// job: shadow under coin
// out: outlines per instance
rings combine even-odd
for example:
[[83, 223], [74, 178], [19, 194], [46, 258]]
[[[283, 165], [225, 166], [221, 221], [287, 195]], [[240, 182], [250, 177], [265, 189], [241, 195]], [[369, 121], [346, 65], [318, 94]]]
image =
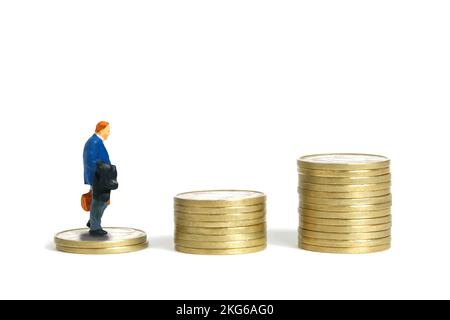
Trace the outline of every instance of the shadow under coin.
[[55, 243], [53, 242], [48, 242], [45, 247], [46, 250], [53, 251], [57, 251], [56, 248]]
[[174, 251], [174, 249], [173, 236], [159, 236], [157, 237], [149, 237], [149, 248], [159, 249], [164, 250], [170, 251]]
[[274, 230], [269, 230], [268, 233], [268, 241], [270, 245], [274, 245], [279, 246], [293, 248], [298, 248], [298, 233], [295, 229], [291, 230], [289, 229], [276, 229]]

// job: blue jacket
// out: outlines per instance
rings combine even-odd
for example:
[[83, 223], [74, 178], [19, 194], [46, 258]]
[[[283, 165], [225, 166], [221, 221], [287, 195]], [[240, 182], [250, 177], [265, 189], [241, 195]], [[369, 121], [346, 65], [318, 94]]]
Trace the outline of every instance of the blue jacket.
[[111, 164], [108, 153], [104, 145], [103, 140], [95, 134], [86, 142], [83, 153], [84, 173], [84, 180], [85, 184], [93, 186], [94, 177], [96, 169], [96, 162], [99, 160], [109, 165]]

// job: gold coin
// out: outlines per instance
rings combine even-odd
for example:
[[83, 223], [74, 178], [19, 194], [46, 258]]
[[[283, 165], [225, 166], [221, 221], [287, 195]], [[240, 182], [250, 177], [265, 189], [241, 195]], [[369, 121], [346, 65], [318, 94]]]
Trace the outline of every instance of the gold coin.
[[265, 237], [259, 239], [242, 241], [222, 242], [209, 242], [199, 241], [177, 240], [176, 245], [189, 248], [202, 249], [233, 249], [253, 247], [259, 246], [266, 245], [267, 240]]
[[192, 254], [209, 255], [230, 255], [245, 254], [258, 252], [263, 250], [266, 249], [266, 245], [259, 246], [247, 248], [231, 249], [199, 249], [184, 247], [177, 245], [175, 247], [175, 251]]
[[389, 189], [391, 186], [391, 182], [385, 183], [370, 184], [354, 185], [334, 185], [314, 184], [310, 183], [300, 182], [299, 189], [321, 192], [336, 192], [340, 193], [355, 192], [366, 192], [380, 190]]
[[205, 191], [197, 191], [179, 194], [174, 198], [176, 205], [195, 207], [236, 207], [249, 205], [251, 206], [264, 204], [266, 199], [265, 194], [257, 191], [239, 190], [209, 190]]
[[189, 234], [177, 232], [175, 235], [175, 241], [181, 240], [194, 241], [199, 241], [218, 242], [223, 241], [227, 242], [230, 241], [242, 241], [259, 239], [265, 237], [266, 237], [266, 232], [260, 232], [244, 234], [219, 235], [201, 235]]
[[175, 232], [180, 233], [184, 233], [200, 235], [226, 235], [241, 234], [245, 234], [259, 232], [266, 232], [266, 223], [261, 224], [252, 226], [240, 227], [219, 228], [199, 227], [190, 227], [175, 225]]
[[148, 247], [148, 241], [143, 243], [134, 245], [105, 248], [81, 248], [69, 247], [60, 245], [56, 245], [56, 250], [68, 253], [81, 254], [116, 254], [133, 252], [138, 251], [144, 249]]
[[260, 212], [255, 212], [240, 214], [226, 214], [220, 215], [216, 214], [210, 215], [201, 214], [201, 215], [181, 213], [179, 212], [175, 212], [175, 217], [179, 219], [191, 221], [215, 222], [224, 222], [235, 221], [250, 220], [255, 219], [264, 218], [266, 214], [264, 210]]
[[241, 206], [233, 207], [222, 207], [212, 208], [192, 207], [177, 205], [175, 205], [175, 211], [185, 213], [200, 214], [204, 214], [208, 215], [217, 214], [221, 215], [224, 214], [236, 214], [256, 212], [260, 212], [265, 210], [265, 204], [260, 204], [258, 205]]
[[386, 216], [377, 218], [359, 219], [335, 219], [317, 218], [305, 216], [301, 216], [301, 223], [310, 223], [319, 225], [338, 226], [354, 226], [363, 225], [365, 226], [382, 224], [391, 223], [391, 214]]
[[368, 198], [350, 199], [336, 199], [316, 198], [308, 196], [303, 195], [301, 198], [302, 202], [310, 204], [328, 205], [337, 206], [370, 205], [375, 204], [392, 203], [392, 195], [388, 195], [384, 196]]
[[390, 201], [386, 203], [370, 205], [364, 205], [342, 206], [320, 205], [301, 203], [301, 208], [306, 209], [319, 211], [342, 212], [355, 212], [376, 211], [390, 209], [392, 205]]
[[319, 170], [342, 170], [347, 171], [368, 170], [388, 168], [390, 165], [390, 160], [384, 156], [365, 154], [356, 154], [346, 153], [342, 154], [336, 153], [338, 154], [320, 154], [304, 156], [298, 159], [298, 166], [301, 168], [305, 168]]
[[389, 230], [391, 227], [391, 223], [381, 224], [377, 225], [363, 226], [331, 226], [321, 225], [306, 223], [302, 223], [300, 227], [304, 230], [333, 233], [358, 233], [373, 232]]
[[383, 251], [390, 249], [390, 244], [387, 244], [378, 246], [364, 247], [342, 248], [319, 246], [310, 245], [305, 243], [299, 242], [299, 247], [304, 250], [324, 253], [330, 253], [353, 254], [358, 254], [373, 253]]
[[368, 184], [387, 183], [391, 182], [391, 174], [381, 175], [383, 176], [369, 177], [317, 177], [304, 175], [300, 174], [299, 177], [301, 183], [324, 184], [325, 185], [361, 185]]
[[364, 240], [377, 239], [386, 237], [391, 236], [391, 230], [388, 230], [376, 232], [356, 233], [337, 233], [319, 232], [306, 230], [299, 228], [300, 237], [308, 237], [317, 239], [330, 240]]
[[373, 177], [385, 175], [390, 173], [390, 168], [386, 168], [371, 170], [357, 170], [353, 171], [333, 170], [318, 170], [303, 168], [298, 168], [298, 172], [305, 175], [317, 177]]
[[369, 198], [383, 196], [391, 194], [390, 188], [386, 188], [388, 189], [377, 190], [365, 192], [321, 192], [299, 189], [298, 190], [300, 196], [304, 196], [317, 198], [332, 199], [352, 199]]
[[262, 218], [247, 220], [232, 221], [222, 222], [216, 222], [218, 221], [211, 222], [195, 221], [183, 220], [176, 217], [175, 222], [178, 226], [195, 227], [220, 228], [242, 227], [258, 225], [266, 222], [265, 216]]
[[299, 242], [311, 245], [320, 246], [341, 248], [358, 247], [367, 247], [383, 245], [390, 244], [391, 242], [391, 237], [387, 237], [379, 239], [365, 240], [348, 240], [344, 241], [340, 240], [327, 240], [317, 239], [306, 237], [302, 237]]
[[85, 228], [68, 230], [56, 234], [54, 238], [55, 243], [60, 246], [78, 248], [106, 248], [127, 246], [141, 244], [147, 242], [147, 236], [145, 232], [137, 229], [127, 228], [103, 228], [109, 233], [103, 237], [94, 237], [89, 234], [89, 229]]
[[299, 212], [302, 217], [322, 218], [329, 219], [366, 219], [383, 217], [391, 214], [391, 208], [387, 209], [375, 211], [348, 212], [340, 212], [322, 211], [303, 209], [299, 208]]

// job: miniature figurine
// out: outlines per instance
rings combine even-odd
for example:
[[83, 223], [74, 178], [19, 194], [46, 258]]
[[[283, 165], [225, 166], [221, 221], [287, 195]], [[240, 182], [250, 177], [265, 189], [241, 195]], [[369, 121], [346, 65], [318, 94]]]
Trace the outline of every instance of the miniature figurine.
[[108, 138], [110, 134], [110, 125], [107, 121], [102, 121], [97, 124], [94, 135], [85, 143], [83, 155], [84, 171], [84, 178], [85, 184], [90, 185], [90, 192], [84, 196], [88, 195], [90, 206], [90, 219], [87, 224], [90, 229], [90, 234], [94, 236], [102, 236], [108, 233], [101, 228], [101, 219], [104, 211], [108, 205], [110, 200], [110, 191], [117, 189], [118, 185], [116, 180], [117, 174], [116, 167], [111, 165], [107, 150], [104, 143]]

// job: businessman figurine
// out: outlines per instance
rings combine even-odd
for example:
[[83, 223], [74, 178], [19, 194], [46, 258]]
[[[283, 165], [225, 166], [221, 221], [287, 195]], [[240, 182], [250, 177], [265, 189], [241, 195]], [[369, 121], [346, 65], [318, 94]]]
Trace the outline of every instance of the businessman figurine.
[[102, 121], [97, 124], [94, 135], [86, 142], [83, 153], [84, 173], [84, 178], [85, 184], [90, 185], [91, 194], [90, 219], [87, 224], [90, 229], [89, 233], [94, 236], [103, 236], [108, 233], [101, 228], [101, 220], [104, 211], [108, 205], [110, 198], [110, 191], [118, 188], [116, 167], [111, 165], [110, 159], [104, 143], [108, 138], [110, 134], [110, 125], [107, 121]]

